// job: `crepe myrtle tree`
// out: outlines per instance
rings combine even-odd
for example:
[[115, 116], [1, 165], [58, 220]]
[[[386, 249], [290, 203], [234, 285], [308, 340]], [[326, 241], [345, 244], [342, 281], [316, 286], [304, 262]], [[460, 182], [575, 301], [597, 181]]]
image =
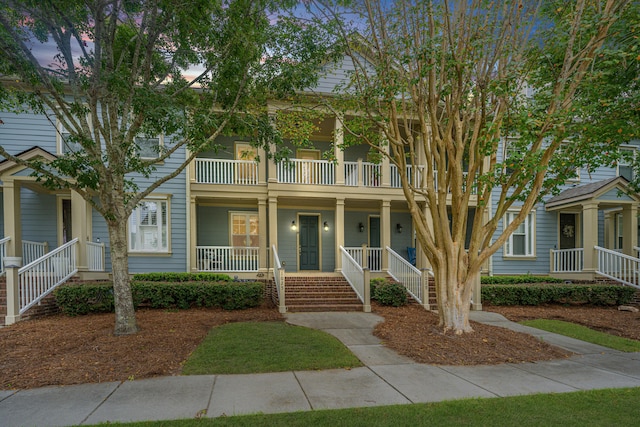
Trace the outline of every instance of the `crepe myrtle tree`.
[[[617, 144], [633, 137], [633, 124], [637, 122], [638, 105], [616, 77], [624, 64], [627, 81], [634, 81], [637, 90], [637, 53], [629, 55], [626, 48], [637, 47], [637, 6], [623, 0], [529, 1], [439, 1], [415, 0], [334, 2], [319, 0], [308, 10], [318, 19], [338, 21], [339, 35], [354, 66], [348, 83], [340, 87], [331, 106], [337, 111], [357, 112], [344, 116], [345, 145], [366, 142], [372, 151], [396, 166], [421, 247], [433, 270], [441, 328], [460, 334], [472, 331], [468, 318], [474, 284], [478, 282], [482, 266], [503, 245], [544, 195], [558, 191], [560, 185], [575, 175], [577, 166], [590, 169], [613, 162]], [[509, 209], [518, 210], [511, 222], [498, 228]]]
[[[0, 155], [28, 167], [43, 185], [55, 189], [67, 188], [79, 193], [106, 221], [109, 234], [115, 298], [115, 335], [135, 334], [137, 327], [128, 274], [127, 222], [132, 212], [146, 196], [180, 174], [201, 150], [215, 148], [218, 135], [236, 133], [255, 137], [256, 144], [277, 141], [278, 135], [266, 116], [266, 100], [271, 96], [283, 97], [313, 83], [320, 61], [325, 60], [323, 34], [310, 25], [285, 17], [280, 11], [296, 3], [284, 0], [6, 0], [0, 6], [0, 74], [6, 77], [0, 85], [0, 100], [4, 111], [31, 111], [45, 115], [54, 126], [58, 121], [66, 133], [65, 142], [77, 147], [49, 162], [21, 160], [0, 145]], [[161, 134], [169, 136], [151, 159], [141, 158], [136, 136], [156, 136]], [[180, 156], [179, 167], [166, 171], [157, 165], [172, 157]], [[49, 56], [39, 57], [36, 51], [44, 51]]]

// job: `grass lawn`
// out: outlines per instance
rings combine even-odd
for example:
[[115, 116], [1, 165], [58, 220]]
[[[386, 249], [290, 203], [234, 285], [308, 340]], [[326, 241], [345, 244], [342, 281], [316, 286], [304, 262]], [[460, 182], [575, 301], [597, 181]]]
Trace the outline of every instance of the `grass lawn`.
[[125, 424], [114, 423], [109, 426], [176, 426], [180, 427], [197, 426], [330, 426], [388, 426], [392, 427], [413, 425], [454, 426], [516, 426], [520, 427], [535, 426], [591, 426], [595, 425], [620, 426], [637, 425], [640, 414], [637, 403], [640, 399], [640, 388], [585, 391], [572, 393], [546, 394], [500, 398], [463, 400], [435, 403], [303, 412], [267, 415], [255, 415], [173, 421], [152, 422]]
[[567, 336], [595, 344], [625, 352], [636, 352], [640, 351], [640, 341], [633, 340], [616, 336], [593, 330], [583, 326], [568, 322], [557, 320], [537, 319], [535, 320], [529, 320], [520, 322], [521, 324], [543, 330]]
[[363, 366], [361, 362], [336, 338], [324, 332], [280, 322], [243, 322], [227, 324], [212, 329], [207, 336], [185, 363], [182, 373], [186, 375], [215, 374], [238, 374], [276, 372], [296, 370], [314, 370]]

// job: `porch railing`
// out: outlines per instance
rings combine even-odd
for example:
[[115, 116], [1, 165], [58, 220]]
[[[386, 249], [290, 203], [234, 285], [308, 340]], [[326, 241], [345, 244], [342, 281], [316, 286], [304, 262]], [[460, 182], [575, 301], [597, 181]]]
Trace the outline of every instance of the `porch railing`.
[[342, 265], [342, 274], [351, 286], [358, 297], [363, 304], [367, 304], [366, 301], [365, 286], [369, 286], [367, 274], [365, 274], [365, 270], [360, 265], [347, 251], [344, 247], [340, 246]]
[[408, 293], [417, 301], [421, 304], [423, 304], [423, 298], [428, 298], [428, 296], [423, 295], [422, 272], [412, 265], [404, 258], [387, 246], [386, 249], [389, 256], [389, 265], [388, 274], [404, 286]]
[[571, 249], [551, 250], [551, 272], [556, 273], [569, 273], [582, 272], [584, 264], [584, 248]]
[[87, 241], [86, 243], [86, 247], [87, 265], [88, 271], [105, 271], [105, 243], [98, 243]]
[[19, 293], [20, 305], [19, 313], [21, 314], [40, 301], [55, 289], [59, 285], [63, 283], [77, 273], [76, 260], [76, 247], [79, 240], [76, 238], [48, 253], [44, 256], [23, 266], [18, 271], [20, 287]]
[[369, 268], [371, 272], [378, 272], [382, 271], [382, 248], [375, 248], [367, 247], [366, 252], [367, 256], [363, 259], [363, 247], [345, 247], [345, 249], [354, 260], [362, 267], [366, 266], [365, 265], [363, 261], [365, 260], [367, 261], [366, 265]]
[[640, 272], [640, 259], [608, 249], [596, 246], [594, 248], [596, 252], [598, 263], [596, 273], [615, 280], [627, 285], [640, 289], [640, 282], [639, 278]]
[[198, 158], [196, 161], [196, 182], [207, 184], [225, 184], [248, 185], [256, 185], [258, 182], [258, 166], [256, 162], [251, 160], [238, 160], [210, 159]]
[[279, 183], [304, 184], [331, 185], [335, 185], [335, 166], [333, 162], [322, 160], [288, 159], [288, 161], [278, 163], [277, 168], [277, 179]]
[[[409, 184], [420, 187], [422, 186], [422, 174], [424, 169], [425, 168], [421, 166], [415, 169], [411, 165], [407, 165], [407, 176], [409, 179]], [[398, 169], [396, 165], [391, 165], [391, 188], [401, 188], [402, 186], [400, 176]]]
[[11, 240], [10, 236], [8, 236], [1, 239], [0, 240], [0, 275], [2, 275], [5, 273], [4, 266], [4, 259], [6, 255], [6, 246], [7, 242]]
[[286, 313], [285, 288], [285, 271], [279, 258], [275, 245], [272, 245], [273, 265], [273, 275], [276, 288], [276, 292], [278, 300], [279, 313]]
[[259, 270], [259, 248], [255, 247], [210, 246], [196, 246], [197, 270], [202, 271], [227, 272], [251, 272]]
[[22, 240], [22, 256], [24, 265], [28, 264], [44, 256], [48, 251], [48, 242], [38, 242], [26, 240]]

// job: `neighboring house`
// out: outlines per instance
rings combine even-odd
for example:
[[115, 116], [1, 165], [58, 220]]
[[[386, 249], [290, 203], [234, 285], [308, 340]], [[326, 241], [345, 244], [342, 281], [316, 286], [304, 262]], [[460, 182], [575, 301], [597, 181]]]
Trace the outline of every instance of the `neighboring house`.
[[[225, 149], [201, 153], [185, 171], [159, 188], [138, 207], [128, 221], [130, 273], [158, 271], [220, 271], [244, 279], [272, 279], [276, 253], [287, 274], [331, 273], [344, 271], [345, 252], [376, 274], [383, 275], [409, 259], [421, 269], [429, 266], [416, 242], [412, 222], [395, 168], [386, 161], [376, 164], [367, 161], [369, 147], [362, 145], [340, 149], [342, 142], [341, 121], [336, 117], [327, 117], [319, 122], [313, 149], [299, 149], [288, 143], [294, 157], [277, 165], [260, 150], [256, 151], [244, 136], [222, 137], [217, 141]], [[622, 165], [615, 169], [602, 168], [593, 174], [583, 173], [561, 193], [539, 205], [486, 266], [485, 274], [560, 274], [567, 278], [593, 278], [597, 267], [594, 245], [634, 255], [638, 232], [637, 212], [640, 198], [623, 194], [629, 169]], [[74, 252], [64, 252], [48, 268], [56, 271], [60, 281], [73, 274], [85, 278], [105, 277], [110, 270], [109, 239], [105, 222], [77, 193], [67, 190], [51, 191], [39, 185], [25, 168], [7, 160], [0, 162], [0, 179], [3, 193], [0, 199], [0, 225], [4, 239], [0, 241], [0, 257], [8, 238], [13, 240], [15, 254], [22, 253], [24, 265], [70, 241]], [[42, 115], [2, 113], [1, 144], [18, 157], [52, 159], [70, 149], [64, 141], [64, 130], [58, 131]], [[321, 79], [314, 93], [327, 94], [347, 78], [349, 63], [345, 61]], [[170, 144], [170, 136], [141, 140], [142, 156], [153, 156], [152, 144]], [[158, 166], [158, 173], [175, 168], [177, 163], [169, 160]], [[323, 151], [332, 151], [337, 162], [321, 159]], [[72, 267], [65, 268], [58, 265], [73, 259]], [[421, 171], [409, 171], [417, 181]], [[23, 310], [34, 301], [21, 303]], [[183, 160], [185, 152], [173, 156]], [[368, 248], [363, 257], [363, 244]]]

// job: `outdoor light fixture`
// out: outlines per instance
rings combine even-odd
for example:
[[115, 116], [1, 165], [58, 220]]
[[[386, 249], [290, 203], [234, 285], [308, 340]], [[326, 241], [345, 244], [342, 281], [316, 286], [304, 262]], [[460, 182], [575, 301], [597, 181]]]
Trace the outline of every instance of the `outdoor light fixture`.
[[327, 221], [325, 221], [323, 225], [324, 229], [325, 232], [329, 231], [329, 226]]
[[291, 230], [293, 231], [297, 231], [297, 226], [295, 221], [296, 220], [292, 221], [291, 226]]
[[396, 228], [398, 233], [402, 233], [402, 228], [401, 224], [398, 223]]
[[364, 226], [362, 222], [360, 222], [359, 225], [359, 231], [362, 232], [364, 231]]

